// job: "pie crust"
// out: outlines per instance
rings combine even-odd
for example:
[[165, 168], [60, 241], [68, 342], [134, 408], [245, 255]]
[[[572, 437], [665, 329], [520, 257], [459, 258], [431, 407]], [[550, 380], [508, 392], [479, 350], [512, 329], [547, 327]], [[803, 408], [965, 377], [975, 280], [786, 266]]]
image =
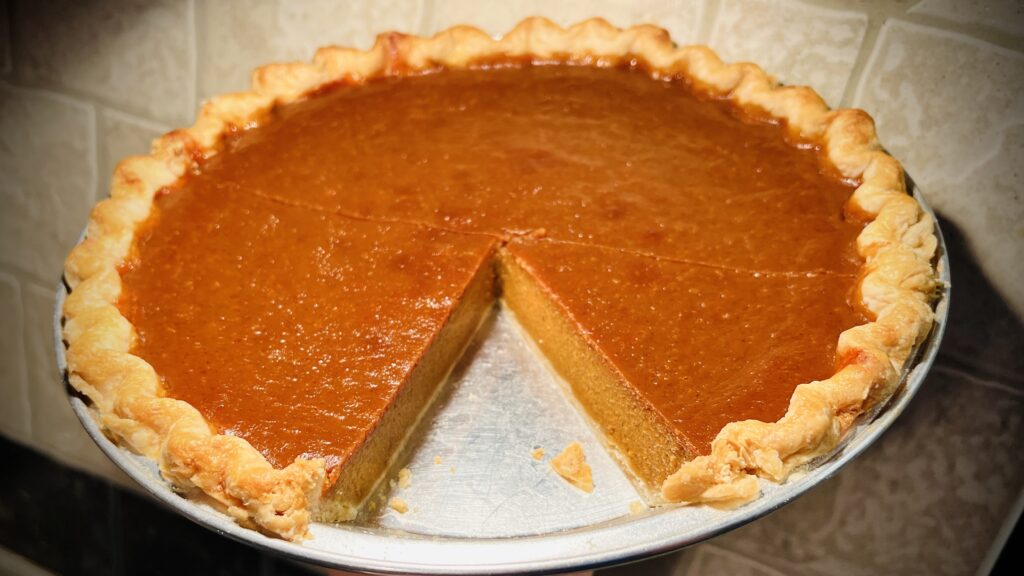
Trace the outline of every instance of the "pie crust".
[[281, 469], [274, 468], [258, 451], [241, 438], [218, 434], [191, 404], [164, 396], [156, 373], [148, 363], [130, 353], [136, 333], [116, 306], [122, 289], [119, 268], [130, 256], [137, 227], [150, 215], [157, 192], [173, 184], [215, 150], [225, 132], [256, 122], [275, 106], [295, 101], [328, 84], [341, 81], [360, 82], [372, 77], [409, 75], [438, 68], [462, 68], [487, 60], [531, 59], [601, 67], [640, 61], [656, 75], [680, 76], [710, 96], [731, 101], [752, 114], [780, 121], [793, 141], [820, 144], [830, 165], [841, 177], [859, 183], [848, 206], [868, 223], [855, 242], [863, 263], [855, 297], [874, 321], [842, 332], [837, 349], [837, 372], [830, 378], [797, 386], [784, 417], [776, 422], [743, 421], [730, 423], [716, 436], [710, 453], [686, 462], [662, 484], [662, 495], [671, 502], [736, 505], [758, 497], [758, 477], [781, 483], [796, 468], [833, 449], [861, 413], [889, 397], [899, 382], [903, 366], [934, 323], [931, 302], [937, 284], [932, 262], [936, 247], [932, 218], [907, 193], [902, 166], [880, 148], [872, 120], [863, 110], [830, 110], [811, 88], [782, 86], [753, 63], [725, 64], [709, 49], [701, 46], [676, 47], [664, 30], [646, 25], [620, 30], [597, 18], [564, 29], [545, 19], [531, 17], [497, 41], [474, 27], [456, 26], [426, 39], [397, 33], [382, 34], [368, 51], [336, 47], [320, 48], [311, 63], [272, 64], [255, 70], [252, 91], [221, 96], [205, 103], [194, 126], [171, 132], [155, 141], [150, 155], [125, 159], [116, 168], [109, 198], [95, 205], [84, 240], [68, 255], [64, 278], [71, 291], [63, 309], [69, 383], [90, 399], [100, 426], [120, 444], [156, 460], [164, 477], [183, 493], [213, 503], [241, 523], [290, 540], [306, 539], [311, 515], [318, 505], [326, 473], [323, 459], [299, 460]]

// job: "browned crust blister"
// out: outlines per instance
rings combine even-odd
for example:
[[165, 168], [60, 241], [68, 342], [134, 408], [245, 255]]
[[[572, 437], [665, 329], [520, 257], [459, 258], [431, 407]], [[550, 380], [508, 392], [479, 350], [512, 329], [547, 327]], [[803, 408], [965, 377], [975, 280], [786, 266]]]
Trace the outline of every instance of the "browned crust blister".
[[597, 18], [564, 29], [542, 18], [525, 19], [499, 41], [472, 27], [454, 27], [427, 39], [394, 33], [381, 35], [369, 51], [332, 47], [319, 49], [311, 63], [272, 64], [254, 71], [252, 92], [224, 95], [207, 102], [193, 127], [172, 132], [155, 141], [151, 155], [124, 159], [115, 170], [110, 197], [95, 206], [85, 238], [66, 260], [65, 278], [71, 290], [64, 308], [69, 382], [90, 399], [101, 427], [119, 443], [157, 461], [164, 477], [178, 489], [210, 501], [242, 523], [294, 541], [308, 537], [308, 526], [324, 486], [325, 466], [323, 460], [298, 460], [284, 469], [276, 469], [246, 441], [219, 433], [188, 403], [166, 397], [153, 367], [130, 352], [137, 333], [117, 307], [121, 291], [120, 266], [128, 260], [137, 228], [150, 214], [156, 192], [174, 184], [202, 158], [214, 154], [225, 131], [255, 123], [275, 106], [297, 100], [326, 85], [447, 68], [466, 67], [478, 62], [525, 59], [606, 66], [639, 60], [657, 76], [685, 78], [698, 89], [784, 122], [792, 138], [821, 144], [830, 164], [843, 177], [860, 183], [849, 204], [852, 211], [869, 221], [856, 244], [865, 261], [859, 286], [860, 303], [875, 320], [842, 333], [838, 343], [839, 371], [827, 380], [799, 385], [784, 417], [775, 423], [748, 421], [730, 423], [717, 435], [710, 454], [687, 462], [664, 482], [662, 493], [668, 501], [736, 505], [759, 495], [757, 477], [782, 482], [793, 469], [834, 448], [860, 412], [890, 395], [913, 348], [928, 333], [934, 319], [930, 303], [936, 280], [931, 262], [936, 246], [932, 220], [907, 193], [900, 164], [880, 149], [871, 118], [859, 110], [830, 110], [816, 93], [804, 87], [783, 87], [752, 63], [725, 64], [705, 46], [676, 47], [664, 30], [648, 25], [620, 30]]

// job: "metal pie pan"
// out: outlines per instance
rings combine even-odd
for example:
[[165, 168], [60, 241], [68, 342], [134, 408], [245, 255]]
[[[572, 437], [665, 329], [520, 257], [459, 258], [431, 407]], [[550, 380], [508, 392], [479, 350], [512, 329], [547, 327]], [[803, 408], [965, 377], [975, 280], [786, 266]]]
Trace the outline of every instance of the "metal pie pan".
[[[313, 524], [313, 539], [297, 545], [241, 527], [217, 510], [179, 496], [160, 475], [154, 462], [113, 444], [99, 428], [87, 401], [67, 386], [69, 401], [87, 431], [106, 455], [155, 498], [182, 515], [220, 534], [280, 555], [333, 568], [382, 573], [459, 574], [494, 573], [550, 573], [597, 568], [642, 559], [686, 547], [747, 524], [787, 504], [830, 477], [872, 444], [900, 415], [923, 384], [940, 345], [948, 315], [950, 277], [944, 240], [936, 223], [940, 251], [936, 261], [943, 287], [936, 305], [936, 324], [917, 352], [894, 396], [883, 406], [861, 417], [842, 444], [781, 485], [763, 481], [761, 498], [728, 512], [704, 506], [668, 506], [630, 511], [639, 498], [631, 483], [603, 447], [590, 422], [575, 408], [540, 355], [522, 338], [510, 316], [501, 310], [489, 320], [454, 371], [448, 384], [425, 416], [394, 468], [406, 467], [412, 471], [411, 486], [382, 482], [375, 510], [348, 524]], [[583, 444], [597, 484], [593, 494], [583, 494], [554, 475], [546, 461], [573, 439]], [[59, 285], [54, 322], [57, 365], [66, 378], [65, 347], [61, 339], [62, 306], [68, 290]], [[402, 515], [384, 504], [392, 494], [401, 497], [411, 509]], [[533, 450], [544, 447], [547, 455], [536, 460]], [[914, 196], [929, 210], [915, 189]]]

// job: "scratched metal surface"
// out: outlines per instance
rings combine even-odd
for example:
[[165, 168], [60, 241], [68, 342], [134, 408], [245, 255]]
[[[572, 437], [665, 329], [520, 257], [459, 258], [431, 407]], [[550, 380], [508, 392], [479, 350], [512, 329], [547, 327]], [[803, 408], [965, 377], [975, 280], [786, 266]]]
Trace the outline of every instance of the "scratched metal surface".
[[[507, 537], [554, 532], [603, 522], [628, 514], [630, 502], [640, 499], [630, 482], [602, 446], [586, 421], [565, 397], [547, 365], [525, 339], [509, 313], [502, 309], [488, 319], [454, 370], [446, 391], [426, 418], [408, 460], [402, 464], [412, 472], [412, 484], [405, 488], [397, 486], [385, 491], [406, 501], [411, 509], [403, 515], [386, 506], [364, 524], [424, 534], [469, 537]], [[575, 439], [582, 443], [593, 471], [596, 490], [587, 495], [554, 475], [547, 461]], [[541, 460], [535, 460], [531, 454], [535, 447], [546, 451]]]
[[[781, 486], [762, 481], [763, 496], [757, 501], [730, 512], [703, 507], [666, 506], [630, 515], [629, 506], [640, 497], [601, 444], [584, 417], [572, 406], [542, 358], [523, 337], [510, 315], [500, 310], [486, 323], [454, 371], [447, 386], [419, 426], [414, 440], [395, 466], [412, 470], [411, 484], [405, 488], [384, 482], [378, 500], [398, 496], [407, 502], [410, 510], [402, 515], [383, 505], [347, 525], [314, 524], [313, 539], [302, 544], [287, 543], [240, 527], [224, 515], [204, 505], [180, 498], [161, 478], [153, 462], [115, 446], [101, 433], [87, 405], [69, 389], [70, 402], [83, 425], [103, 451], [152, 495], [185, 516], [223, 535], [288, 556], [333, 567], [389, 573], [534, 573], [567, 571], [611, 565], [684, 547], [748, 523], [784, 505], [832, 475], [870, 445], [898, 417], [925, 380], [945, 328], [949, 299], [949, 272], [940, 230], [939, 271], [945, 285], [936, 309], [937, 324], [905, 376], [903, 385], [885, 406], [862, 418], [842, 446]], [[555, 476], [547, 461], [573, 439], [583, 443], [597, 486], [592, 494], [581, 493]], [[63, 343], [60, 339], [61, 308], [67, 291], [60, 285], [54, 323], [58, 367], [66, 373]], [[530, 454], [537, 446], [546, 449], [540, 462]]]

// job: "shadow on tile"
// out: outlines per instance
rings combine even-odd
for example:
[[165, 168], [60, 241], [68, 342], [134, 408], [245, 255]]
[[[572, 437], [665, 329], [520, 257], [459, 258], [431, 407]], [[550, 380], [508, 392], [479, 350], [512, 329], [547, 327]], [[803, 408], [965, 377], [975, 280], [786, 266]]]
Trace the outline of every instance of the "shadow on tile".
[[949, 256], [952, 288], [949, 321], [938, 361], [984, 378], [990, 378], [1024, 391], [1024, 356], [1020, 352], [1024, 337], [1024, 325], [983, 273], [971, 251], [968, 238], [950, 220], [939, 215], [939, 222], [945, 238]]

